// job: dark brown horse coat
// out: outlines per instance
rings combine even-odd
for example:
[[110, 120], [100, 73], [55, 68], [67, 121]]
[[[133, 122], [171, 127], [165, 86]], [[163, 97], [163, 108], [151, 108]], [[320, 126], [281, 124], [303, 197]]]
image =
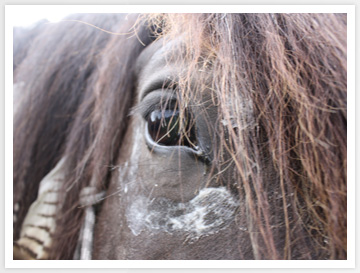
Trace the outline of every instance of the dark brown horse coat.
[[250, 259], [346, 259], [346, 14], [172, 14], [150, 15], [71, 15], [67, 21], [56, 24], [41, 24], [31, 32], [18, 31], [14, 43], [14, 89], [16, 101], [14, 118], [14, 258], [23, 259]]

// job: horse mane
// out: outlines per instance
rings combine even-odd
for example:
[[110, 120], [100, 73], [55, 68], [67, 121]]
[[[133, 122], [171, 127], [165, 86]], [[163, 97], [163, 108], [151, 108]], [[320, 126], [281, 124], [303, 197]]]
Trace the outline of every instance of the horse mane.
[[[133, 103], [136, 80], [134, 73], [134, 61], [147, 44], [151, 43], [154, 37], [163, 38], [164, 42], [182, 37], [187, 55], [173, 57], [187, 63], [187, 71], [178, 84], [185, 97], [191, 97], [190, 91], [200, 94], [203, 86], [209, 87], [217, 101], [220, 113], [216, 126], [216, 132], [220, 138], [213, 163], [220, 170], [233, 163], [237, 194], [246, 203], [242, 210], [250, 230], [254, 259], [346, 259], [347, 240], [346, 223], [346, 14], [159, 14], [140, 17], [136, 15], [93, 15], [72, 15], [69, 19], [83, 21], [104, 29], [125, 35], [113, 35], [79, 22], [64, 22], [44, 26], [44, 31], [32, 39], [31, 45], [17, 67], [14, 82], [23, 82], [21, 107], [14, 117], [14, 202], [19, 204], [14, 230], [14, 241], [18, 238], [22, 222], [31, 203], [35, 200], [40, 181], [63, 156], [67, 158], [67, 171], [62, 208], [57, 218], [58, 223], [50, 259], [72, 259], [84, 211], [77, 209], [80, 190], [94, 181], [99, 190], [106, 189], [112, 174], [111, 167], [117, 158], [127, 124], [129, 111]], [[212, 81], [208, 83], [208, 78], [200, 79], [196, 90], [189, 90], [189, 79], [199, 68], [212, 69]], [[278, 173], [273, 177], [268, 176], [268, 165]], [[223, 155], [230, 153], [230, 163], [224, 164]], [[148, 25], [155, 26], [152, 32]]]
[[[52, 258], [71, 259], [76, 242], [77, 228], [67, 223], [79, 223], [82, 214], [80, 209], [67, 213], [69, 208], [74, 208], [77, 204], [80, 189], [91, 182], [87, 179], [93, 172], [102, 175], [111, 162], [110, 148], [107, 143], [109, 137], [113, 138], [115, 134], [120, 142], [126, 124], [129, 105], [131, 101], [134, 82], [131, 69], [132, 63], [143, 47], [131, 30], [137, 16], [127, 16], [123, 14], [105, 15], [71, 15], [66, 19], [86, 22], [103, 29], [121, 33], [131, 33], [127, 35], [115, 36], [79, 22], [63, 22], [47, 25], [44, 31], [35, 38], [15, 77], [14, 82], [24, 82], [24, 88], [20, 90], [22, 98], [20, 107], [14, 118], [14, 203], [20, 205], [16, 216], [17, 220], [14, 224], [14, 240], [18, 238], [22, 222], [31, 203], [36, 199], [39, 182], [54, 167], [61, 157], [66, 157], [69, 168], [65, 189], [74, 184], [75, 185], [67, 196], [63, 208], [65, 215], [59, 219], [65, 230], [59, 230], [60, 237], [54, 234], [55, 242], [62, 251], [54, 251]], [[102, 119], [109, 119], [109, 110], [112, 111], [111, 117], [119, 126], [102, 127], [101, 123]], [[99, 165], [89, 164], [93, 155], [99, 160]], [[64, 232], [71, 232], [69, 240], [63, 240]], [[109, 109], [103, 105], [103, 100], [112, 105]], [[107, 67], [100, 74], [99, 66]], [[98, 181], [106, 181], [107, 177], [100, 177]], [[93, 107], [100, 107], [96, 115]], [[103, 137], [104, 131], [111, 134]]]

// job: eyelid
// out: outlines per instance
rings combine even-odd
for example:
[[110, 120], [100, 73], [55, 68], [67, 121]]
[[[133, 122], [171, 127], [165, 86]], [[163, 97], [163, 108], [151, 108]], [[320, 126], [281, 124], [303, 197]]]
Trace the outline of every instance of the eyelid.
[[175, 81], [170, 78], [169, 76], [165, 77], [163, 76], [165, 75], [157, 75], [155, 78], [150, 80], [140, 91], [141, 96], [140, 98], [141, 102], [148, 94], [153, 92], [155, 90], [175, 90], [177, 89], [177, 85]]
[[159, 89], [161, 90], [156, 90], [149, 93], [148, 94], [148, 95], [144, 97], [140, 103], [131, 110], [130, 115], [139, 114], [145, 119], [149, 116], [151, 112], [155, 110], [160, 109], [165, 106], [169, 105], [177, 100], [177, 98], [174, 90], [167, 90]]

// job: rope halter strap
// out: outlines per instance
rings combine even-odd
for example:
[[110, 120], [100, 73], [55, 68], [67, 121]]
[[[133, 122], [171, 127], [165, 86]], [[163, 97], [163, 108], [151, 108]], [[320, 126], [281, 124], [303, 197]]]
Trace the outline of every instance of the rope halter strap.
[[80, 206], [85, 208], [85, 214], [84, 221], [81, 228], [78, 241], [74, 255], [74, 260], [91, 260], [92, 256], [93, 242], [93, 237], [95, 221], [95, 210], [94, 206], [104, 199], [105, 195], [105, 191], [99, 192], [97, 191], [96, 187], [90, 187], [86, 187], [81, 190], [80, 195]]

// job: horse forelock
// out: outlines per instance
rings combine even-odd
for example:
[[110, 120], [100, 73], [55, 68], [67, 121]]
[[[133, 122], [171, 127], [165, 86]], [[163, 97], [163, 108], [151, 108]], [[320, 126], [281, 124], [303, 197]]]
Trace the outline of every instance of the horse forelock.
[[[267, 247], [259, 252], [257, 257], [288, 258], [296, 256], [296, 247], [291, 242], [295, 237], [303, 241], [297, 245], [309, 246], [308, 253], [312, 253], [311, 248], [319, 248], [318, 255], [324, 258], [346, 258], [346, 212], [346, 167], [346, 120], [346, 19], [346, 15], [338, 14], [327, 15], [323, 14], [235, 14], [197, 15], [193, 14], [165, 15], [151, 16], [152, 21], [160, 22], [162, 29], [161, 35], [167, 40], [176, 39], [181, 32], [187, 35], [183, 40], [188, 55], [174, 57], [187, 64], [187, 74], [178, 82], [186, 96], [196, 97], [193, 93], [204, 88], [195, 89], [188, 86], [191, 76], [200, 69], [209, 68], [214, 79], [210, 84], [205, 76], [202, 82], [198, 80], [197, 85], [210, 86], [219, 104], [220, 113], [227, 126], [221, 133], [220, 150], [229, 137], [232, 143], [231, 154], [237, 170], [239, 186], [245, 195], [253, 199], [247, 203], [253, 224], [262, 236], [253, 239], [254, 248], [264, 243]], [[278, 222], [285, 226], [286, 239], [281, 248], [272, 227]], [[283, 215], [272, 216], [275, 192], [282, 196]], [[278, 177], [270, 179], [273, 189], [268, 184], [269, 169], [265, 172], [267, 161], [272, 161]], [[299, 223], [304, 221], [313, 226], [310, 230]], [[307, 232], [312, 233], [314, 242], [309, 243]], [[218, 152], [219, 160], [213, 160], [221, 164], [221, 152]], [[329, 249], [321, 254], [320, 250]], [[285, 249], [282, 253], [276, 249]]]

